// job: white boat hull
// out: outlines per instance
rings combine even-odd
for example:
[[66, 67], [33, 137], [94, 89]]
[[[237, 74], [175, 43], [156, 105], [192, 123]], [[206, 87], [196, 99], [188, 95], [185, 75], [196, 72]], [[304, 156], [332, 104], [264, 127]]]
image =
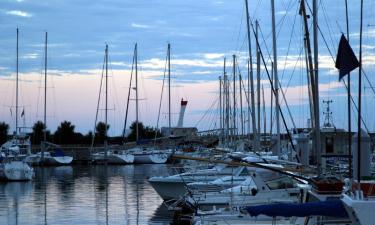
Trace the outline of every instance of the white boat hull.
[[349, 217], [351, 218], [355, 225], [363, 225], [374, 224], [374, 215], [373, 217], [375, 210], [375, 201], [374, 199], [364, 200], [366, 199], [358, 200], [353, 198], [347, 195], [343, 195], [342, 200], [344, 203], [345, 207], [348, 212]]
[[186, 192], [186, 186], [184, 182], [171, 182], [159, 181], [156, 179], [151, 178], [150, 180], [149, 178], [149, 183], [151, 184], [154, 189], [159, 195], [164, 200], [178, 199], [184, 196]]
[[54, 166], [67, 165], [71, 164], [73, 160], [73, 157], [69, 156], [48, 156], [50, 157], [45, 157], [43, 161], [41, 159], [41, 163], [44, 165]]
[[162, 164], [166, 163], [168, 159], [168, 155], [167, 154], [159, 153], [144, 153], [140, 154], [134, 154], [134, 163], [139, 164]]
[[107, 156], [107, 160], [104, 153], [97, 153], [93, 155], [93, 161], [97, 163], [103, 163], [107, 162], [109, 164], [132, 164], [134, 161], [134, 156], [131, 154], [121, 154], [109, 153]]
[[34, 175], [34, 171], [26, 162], [20, 161], [12, 161], [8, 162], [5, 162], [1, 164], [0, 169], [0, 178], [4, 180], [13, 181], [19, 181], [32, 180], [32, 179]]

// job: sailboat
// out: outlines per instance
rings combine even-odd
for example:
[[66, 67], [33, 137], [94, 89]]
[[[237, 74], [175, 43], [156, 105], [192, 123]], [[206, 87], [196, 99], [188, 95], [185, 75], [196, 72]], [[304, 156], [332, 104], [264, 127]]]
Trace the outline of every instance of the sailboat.
[[[108, 98], [108, 45], [106, 45], [105, 52], [105, 89], [106, 96], [105, 101], [105, 134], [104, 147], [104, 151], [97, 152], [92, 154], [92, 161], [95, 163], [118, 164], [129, 164], [133, 163], [134, 159], [133, 155], [124, 150], [118, 149], [110, 149], [108, 145], [107, 146], [108, 136], [107, 132], [108, 124], [107, 126]], [[97, 111], [99, 108], [100, 98], [100, 94], [99, 97]], [[95, 122], [95, 126], [97, 121], [98, 110], [97, 112]], [[94, 144], [94, 139], [95, 137], [94, 135], [92, 142], [92, 148]], [[101, 90], [102, 82], [101, 84], [100, 88]]]
[[[166, 151], [156, 150], [155, 148], [151, 147], [148, 148], [140, 146], [136, 146], [136, 147], [129, 149], [130, 150], [126, 151], [134, 156], [134, 163], [139, 164], [162, 164], [166, 163], [169, 157], [170, 153]], [[134, 91], [135, 89], [136, 113], [136, 122], [135, 120], [136, 128], [136, 141], [138, 144], [139, 140], [139, 131], [138, 127], [139, 121], [138, 117], [139, 113], [139, 109], [138, 104], [139, 104], [138, 91], [138, 61], [137, 44], [135, 44], [134, 53], [134, 57], [133, 62], [135, 66], [135, 86]], [[127, 115], [126, 115], [124, 129], [125, 131]], [[170, 50], [170, 45], [168, 45], [168, 54]], [[130, 85], [132, 81], [130, 78]], [[130, 87], [128, 88], [131, 88], [131, 84]], [[130, 95], [130, 90], [129, 93]], [[128, 107], [127, 110], [128, 112]]]
[[[44, 123], [45, 127], [43, 131], [44, 137], [41, 148], [41, 151], [37, 153], [29, 155], [25, 160], [30, 163], [34, 165], [39, 165], [54, 166], [67, 165], [71, 164], [73, 160], [73, 156], [68, 156], [62, 151], [58, 145], [48, 142], [47, 141], [47, 129], [46, 131], [47, 123], [46, 115], [47, 111], [47, 48], [48, 34], [46, 31], [45, 36], [45, 44], [44, 51], [45, 49], [44, 76], [44, 114]], [[54, 151], [48, 151], [47, 152], [48, 148], [54, 148]]]
[[30, 138], [25, 135], [19, 135], [18, 132], [18, 69], [18, 53], [19, 35], [19, 31], [17, 27], [17, 46], [16, 51], [17, 55], [16, 60], [16, 119], [16, 130], [13, 138], [9, 141], [2, 145], [0, 149], [0, 179], [7, 180], [15, 181], [28, 180], [32, 180], [34, 175], [34, 171], [24, 159], [26, 155], [30, 154], [31, 150]]

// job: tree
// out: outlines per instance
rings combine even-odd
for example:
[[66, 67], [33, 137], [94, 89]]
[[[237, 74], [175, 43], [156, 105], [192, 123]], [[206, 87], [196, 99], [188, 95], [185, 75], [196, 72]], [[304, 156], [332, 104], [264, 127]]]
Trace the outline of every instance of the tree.
[[0, 144], [4, 144], [7, 140], [8, 137], [9, 125], [4, 122], [0, 122]]
[[[145, 127], [142, 122], [138, 122], [138, 135], [139, 139], [150, 139], [155, 138], [155, 134], [156, 136], [157, 137], [161, 137], [161, 133], [156, 129], [152, 127], [147, 126]], [[131, 132], [130, 133], [127, 138], [128, 141], [136, 141], [136, 122], [133, 122], [130, 127]]]
[[55, 142], [59, 144], [71, 144], [75, 143], [75, 130], [74, 132], [75, 127], [71, 122], [67, 121], [63, 121], [58, 127], [54, 135], [55, 139]]
[[37, 144], [39, 145], [44, 138], [44, 133], [43, 133], [45, 128], [46, 128], [45, 124], [41, 121], [38, 121], [33, 125], [32, 130], [33, 130], [32, 135], [32, 142], [33, 144]]
[[106, 131], [108, 135], [108, 131], [110, 127], [107, 123], [107, 129], [105, 123], [103, 122], [98, 122], [98, 124], [96, 126], [95, 131], [96, 129], [95, 133], [96, 139], [98, 142], [99, 143], [104, 143], [104, 141], [106, 137]]

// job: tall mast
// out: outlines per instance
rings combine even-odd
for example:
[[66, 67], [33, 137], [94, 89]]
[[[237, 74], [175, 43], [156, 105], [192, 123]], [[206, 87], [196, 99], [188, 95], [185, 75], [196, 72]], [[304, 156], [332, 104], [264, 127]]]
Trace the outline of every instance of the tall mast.
[[219, 137], [220, 144], [222, 144], [223, 138], [223, 128], [222, 111], [222, 79], [220, 75], [219, 77], [219, 117], [220, 123], [219, 121], [220, 127], [220, 139]]
[[47, 124], [46, 113], [47, 115], [47, 48], [48, 34], [46, 31], [45, 36], [45, 63], [44, 61], [45, 67], [45, 71], [44, 78], [45, 76], [44, 85], [44, 131], [43, 129], [44, 137], [44, 142], [48, 141], [47, 140], [46, 134]]
[[244, 133], [244, 127], [243, 112], [243, 106], [242, 102], [243, 104], [242, 97], [242, 76], [239, 72], [239, 80], [240, 96], [240, 117], [241, 133], [241, 137]]
[[264, 88], [262, 84], [262, 89], [263, 105], [263, 117], [264, 127], [263, 131], [265, 135], [266, 132], [266, 116], [265, 105], [265, 101]]
[[317, 153], [317, 168], [318, 176], [320, 176], [322, 172], [321, 169], [321, 159], [320, 128], [320, 120], [319, 99], [319, 76], [318, 71], [319, 73], [318, 56], [318, 14], [317, 1], [313, 0], [313, 28], [314, 34], [313, 32], [314, 40], [314, 69], [315, 73], [314, 80], [314, 89], [313, 97], [315, 100], [314, 108], [315, 126], [315, 146]]
[[[352, 163], [352, 139], [351, 135], [352, 131], [351, 124], [351, 86], [350, 71], [347, 76], [347, 85], [348, 89], [347, 90], [348, 94], [347, 98], [348, 104], [348, 148], [348, 155], [350, 156], [348, 161], [349, 167], [349, 178], [353, 178]], [[348, 7], [347, 0], [345, 0], [346, 18], [346, 28], [347, 36], [348, 44], [350, 40], [349, 29], [349, 24]]]
[[233, 138], [236, 138], [237, 131], [236, 130], [236, 70], [235, 66], [236, 62], [236, 57], [237, 56], [233, 55]]
[[171, 67], [170, 66], [170, 43], [168, 43], [168, 48], [167, 52], [168, 58], [168, 118], [169, 124], [168, 122], [169, 128], [169, 132], [171, 135], [171, 88], [170, 71]]
[[361, 177], [361, 169], [360, 171], [361, 165], [361, 144], [362, 140], [361, 133], [361, 105], [362, 75], [362, 43], [363, 23], [363, 0], [361, 0], [360, 11], [360, 37], [359, 58], [359, 71], [358, 92], [358, 143], [357, 156], [358, 160], [357, 167], [357, 173], [358, 185], [357, 190], [361, 190], [361, 183], [360, 185]]
[[[260, 94], [260, 56], [259, 47], [260, 46], [256, 45], [256, 53], [257, 71], [257, 129], [259, 133], [261, 133], [260, 130], [261, 130], [260, 125], [260, 108], [261, 103], [260, 96], [261, 92]], [[256, 38], [258, 41], [258, 33], [259, 25], [258, 20], [256, 20]]]
[[255, 110], [255, 106], [254, 87], [253, 68], [252, 61], [253, 63], [252, 56], [251, 44], [250, 27], [250, 19], [248, 7], [248, 0], [245, 0], [246, 12], [247, 31], [248, 47], [249, 60], [248, 64], [248, 68], [250, 77], [251, 101], [251, 107], [252, 121], [253, 131], [254, 141], [253, 139], [254, 145], [254, 150], [258, 150], [259, 148], [259, 141], [258, 134], [256, 126]]
[[135, 45], [135, 83], [136, 101], [136, 140], [138, 143], [139, 137], [139, 118], [138, 99], [138, 67], [137, 62], [138, 64], [137, 47], [137, 42]]
[[17, 27], [17, 32], [16, 55], [16, 123], [15, 130], [16, 136], [18, 133], [18, 86], [19, 76], [18, 78], [19, 72], [19, 30]]
[[279, 103], [279, 85], [278, 78], [277, 59], [277, 54], [276, 37], [276, 33], [275, 14], [275, 9], [274, 0], [271, 0], [272, 21], [272, 27], [273, 47], [273, 55], [274, 67], [273, 65], [274, 73], [274, 79], [275, 79], [274, 83], [275, 87], [275, 93], [276, 113], [276, 120], [277, 140], [276, 146], [277, 152], [277, 154], [280, 158], [281, 153], [280, 144], [280, 119], [279, 112], [280, 114]]
[[228, 80], [226, 70], [226, 59], [224, 56], [224, 66], [223, 70], [224, 78], [224, 93], [225, 107], [224, 105], [225, 110], [224, 115], [225, 113], [225, 123], [224, 121], [225, 127], [225, 136], [226, 142], [228, 141], [229, 131], [229, 99]]
[[108, 136], [108, 119], [107, 121], [108, 113], [108, 46], [106, 43], [105, 54], [105, 85], [106, 83], [105, 90], [105, 136], [104, 140], [105, 156], [105, 162], [107, 165], [108, 148], [107, 150]]

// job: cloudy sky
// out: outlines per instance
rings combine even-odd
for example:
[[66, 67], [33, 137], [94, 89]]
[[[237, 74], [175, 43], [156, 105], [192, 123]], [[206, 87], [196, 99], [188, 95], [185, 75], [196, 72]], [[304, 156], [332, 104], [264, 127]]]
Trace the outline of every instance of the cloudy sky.
[[[238, 71], [243, 75], [246, 83], [246, 68], [247, 50], [244, 1], [196, 0], [179, 1], [175, 0], [133, 1], [121, 0], [50, 0], [46, 1], [28, 0], [3, 0], [0, 12], [0, 120], [8, 122], [14, 130], [15, 112], [15, 92], [16, 28], [20, 28], [20, 111], [25, 110], [25, 116], [20, 119], [20, 125], [31, 126], [37, 120], [43, 120], [43, 51], [44, 35], [48, 30], [48, 103], [47, 110], [48, 128], [54, 131], [61, 121], [67, 120], [76, 125], [76, 130], [85, 133], [93, 129], [103, 63], [105, 43], [109, 45], [110, 68], [109, 73], [109, 121], [111, 125], [110, 134], [117, 135], [122, 132], [134, 44], [138, 42], [138, 50], [140, 74], [140, 118], [147, 125], [156, 126], [165, 62], [167, 43], [171, 43], [172, 89], [172, 119], [176, 122], [181, 97], [189, 101], [185, 119], [185, 126], [197, 126], [201, 130], [218, 128], [218, 114], [215, 110], [218, 105], [218, 77], [222, 75], [223, 58], [227, 56], [228, 74], [232, 73], [232, 55], [236, 54], [238, 58]], [[305, 126], [309, 116], [301, 18], [298, 14], [299, 0], [277, 0], [276, 6], [278, 74], [296, 126]], [[338, 73], [334, 68], [334, 60], [341, 32], [346, 32], [344, 0], [321, 0], [319, 4], [319, 12], [320, 100], [333, 99], [332, 110], [336, 127], [346, 127], [346, 92], [342, 82], [338, 82]], [[251, 18], [259, 20], [261, 48], [269, 66], [272, 47], [270, 1], [249, 0]], [[374, 3], [366, 0], [364, 23], [363, 55], [364, 69], [371, 83], [375, 82], [373, 75], [375, 62], [374, 45], [375, 30]], [[359, 36], [359, 0], [349, 0], [349, 6], [351, 45], [358, 56]], [[374, 111], [374, 93], [368, 81], [364, 81], [364, 118], [370, 130], [374, 130], [375, 121], [371, 116]], [[268, 128], [270, 123], [270, 91], [266, 74], [262, 67], [261, 84], [264, 85]], [[166, 92], [164, 92], [162, 104], [160, 126], [167, 125], [167, 111]], [[358, 71], [353, 72], [353, 95], [356, 99]], [[99, 120], [104, 120], [104, 105], [102, 100], [99, 109]], [[130, 105], [130, 121], [134, 120], [134, 100]], [[282, 111], [287, 114], [284, 102]], [[287, 116], [289, 127], [292, 120]]]

